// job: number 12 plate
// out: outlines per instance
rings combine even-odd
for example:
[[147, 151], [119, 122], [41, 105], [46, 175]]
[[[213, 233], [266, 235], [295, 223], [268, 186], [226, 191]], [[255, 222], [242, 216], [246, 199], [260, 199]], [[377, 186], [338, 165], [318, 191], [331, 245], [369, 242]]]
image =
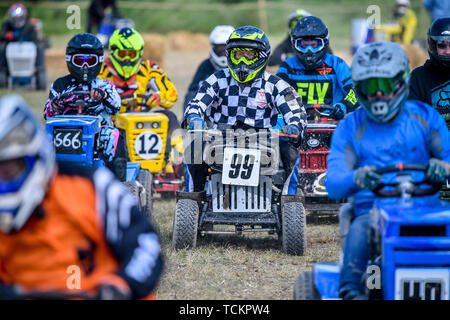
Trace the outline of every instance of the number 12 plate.
[[261, 151], [256, 149], [234, 148], [225, 148], [224, 151], [223, 170], [222, 177], [222, 183], [225, 184], [249, 186], [257, 186], [259, 183], [260, 161]]

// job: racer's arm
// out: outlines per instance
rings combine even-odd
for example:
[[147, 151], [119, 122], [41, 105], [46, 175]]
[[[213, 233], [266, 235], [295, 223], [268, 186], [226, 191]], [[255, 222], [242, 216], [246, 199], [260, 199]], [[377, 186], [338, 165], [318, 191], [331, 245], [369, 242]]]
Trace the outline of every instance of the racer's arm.
[[156, 105], [150, 105], [151, 108], [157, 105], [167, 109], [172, 108], [175, 104], [178, 97], [178, 93], [176, 88], [172, 81], [168, 78], [165, 72], [159, 67], [154, 65], [150, 71], [149, 75], [149, 79], [146, 90], [148, 94], [157, 93], [159, 97], [159, 101], [152, 103]]
[[8, 21], [4, 21], [6, 22], [3, 22], [0, 30], [0, 42], [6, 42], [11, 40], [7, 40], [7, 33], [12, 30], [10, 30], [10, 23], [9, 25]]
[[422, 101], [426, 103], [429, 103], [426, 98], [427, 97], [423, 95], [423, 91], [421, 86], [420, 79], [418, 75], [418, 72], [414, 72], [417, 70], [413, 70], [413, 72], [411, 72], [410, 79], [409, 93], [408, 100], [417, 100]]
[[427, 109], [430, 114], [429, 117], [429, 123], [430, 127], [428, 131], [428, 141], [427, 145], [429, 146], [431, 153], [431, 157], [446, 161], [446, 162], [450, 163], [450, 132], [447, 127], [446, 123], [443, 117], [434, 109], [430, 107], [431, 108]]
[[277, 85], [273, 93], [276, 106], [282, 115], [286, 125], [294, 125], [298, 127], [301, 137], [306, 124], [306, 111], [302, 103], [300, 98], [293, 88], [284, 81], [281, 80]]
[[332, 136], [330, 152], [327, 159], [328, 166], [327, 171], [326, 188], [329, 199], [346, 199], [361, 190], [354, 182], [354, 173], [358, 166], [359, 158], [353, 146], [351, 134], [348, 129], [346, 118], [343, 119], [338, 125]]
[[195, 95], [186, 108], [184, 115], [184, 119], [186, 119], [192, 115], [198, 115], [203, 120], [207, 109], [212, 105], [217, 98], [218, 93], [219, 89], [218, 80], [215, 74], [211, 74], [202, 84]]
[[133, 299], [139, 299], [148, 296], [154, 289], [161, 275], [163, 267], [163, 262], [160, 244], [158, 236], [149, 222], [147, 216], [142, 211], [138, 210], [135, 198], [127, 191], [124, 185], [114, 178], [113, 174], [105, 168], [101, 168], [94, 173], [94, 180], [97, 196], [98, 206], [102, 219], [104, 232], [107, 241], [114, 255], [118, 261], [119, 267], [117, 274], [120, 277], [127, 283], [131, 290]]
[[337, 77], [338, 81], [338, 84], [342, 90], [344, 94], [343, 93], [344, 98], [340, 101], [333, 101], [334, 104], [341, 103], [345, 105], [347, 114], [355, 110], [359, 105], [354, 89], [353, 82], [351, 76], [350, 69], [346, 63], [342, 60], [338, 60], [338, 64], [336, 70]]
[[295, 89], [296, 87], [297, 89], [297, 84], [294, 80], [290, 79], [288, 75], [293, 73], [291, 69], [285, 60], [280, 66], [276, 73], [276, 75], [285, 81]]
[[413, 10], [409, 9], [406, 13], [404, 17], [401, 22], [402, 24], [402, 42], [406, 44], [410, 44], [412, 42], [417, 24], [417, 19], [416, 15]]
[[43, 115], [44, 119], [46, 119], [50, 117], [52, 117], [58, 114], [57, 110], [58, 106], [56, 101], [53, 100], [57, 99], [61, 94], [62, 90], [59, 90], [58, 80], [56, 80], [56, 81], [52, 83], [50, 89], [48, 98], [45, 104]]
[[105, 107], [105, 111], [109, 114], [111, 115], [115, 115], [120, 112], [121, 103], [121, 99], [119, 94], [116, 89], [115, 85], [110, 81], [98, 78], [98, 79], [94, 80], [97, 81], [98, 85], [94, 85], [94, 87], [96, 87], [105, 91], [106, 92], [106, 96], [102, 101], [103, 106]]

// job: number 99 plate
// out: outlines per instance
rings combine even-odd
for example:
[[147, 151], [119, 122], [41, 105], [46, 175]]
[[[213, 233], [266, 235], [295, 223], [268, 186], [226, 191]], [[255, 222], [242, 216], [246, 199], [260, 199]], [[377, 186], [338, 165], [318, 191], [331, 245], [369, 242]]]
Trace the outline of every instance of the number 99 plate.
[[61, 154], [80, 154], [83, 152], [82, 147], [82, 129], [70, 129], [54, 128], [53, 135], [53, 142], [55, 147], [56, 153]]
[[225, 148], [224, 151], [223, 170], [222, 177], [222, 183], [226, 184], [248, 186], [257, 186], [259, 182], [260, 163], [261, 151], [256, 149], [234, 148]]

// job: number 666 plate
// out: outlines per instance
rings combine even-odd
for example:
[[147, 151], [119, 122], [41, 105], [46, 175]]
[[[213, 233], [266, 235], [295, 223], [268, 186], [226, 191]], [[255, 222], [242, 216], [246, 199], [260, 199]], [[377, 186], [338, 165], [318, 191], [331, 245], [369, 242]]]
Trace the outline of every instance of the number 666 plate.
[[222, 181], [223, 184], [250, 186], [257, 186], [259, 182], [260, 161], [261, 151], [256, 149], [234, 148], [225, 148], [224, 151]]

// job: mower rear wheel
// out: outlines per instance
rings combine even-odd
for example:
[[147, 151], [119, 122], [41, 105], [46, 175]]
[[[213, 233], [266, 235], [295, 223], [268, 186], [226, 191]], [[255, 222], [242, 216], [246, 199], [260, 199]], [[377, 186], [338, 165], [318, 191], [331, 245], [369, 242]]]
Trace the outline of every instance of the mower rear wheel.
[[149, 170], [145, 169], [141, 169], [138, 175], [137, 179], [143, 186], [145, 190], [145, 200], [146, 198], [145, 205], [145, 210], [150, 219], [151, 218], [153, 214], [153, 178], [152, 174]]
[[304, 272], [300, 274], [296, 280], [294, 287], [294, 292], [293, 296], [294, 300], [321, 300], [321, 297], [314, 284], [314, 276], [313, 272]]
[[304, 207], [301, 202], [288, 202], [283, 204], [282, 211], [282, 231], [281, 236], [283, 251], [288, 254], [293, 255], [303, 255], [306, 250], [306, 215]]

